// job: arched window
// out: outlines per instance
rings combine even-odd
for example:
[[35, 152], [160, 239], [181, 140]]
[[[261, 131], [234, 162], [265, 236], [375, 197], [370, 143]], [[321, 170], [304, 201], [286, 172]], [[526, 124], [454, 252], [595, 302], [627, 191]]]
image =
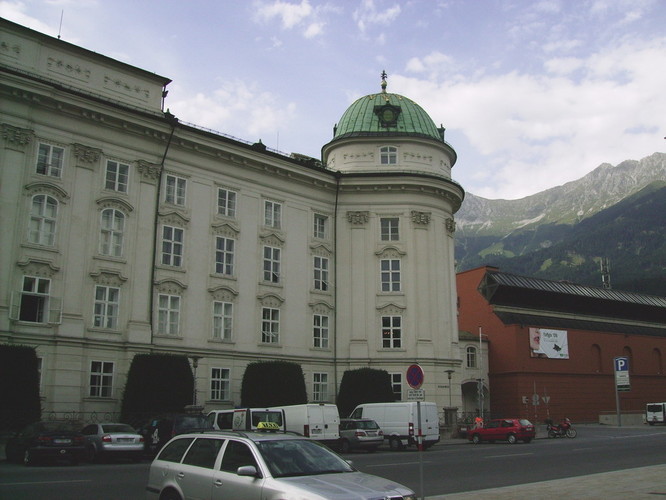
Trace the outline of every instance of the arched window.
[[125, 218], [125, 214], [119, 210], [112, 208], [106, 208], [101, 213], [100, 254], [116, 257], [122, 256]]
[[58, 203], [56, 199], [50, 196], [42, 194], [33, 196], [31, 205], [28, 238], [30, 242], [35, 244], [53, 246], [55, 239], [57, 211], [58, 211]]
[[390, 146], [380, 147], [380, 161], [382, 165], [392, 165], [397, 164], [397, 148]]
[[466, 349], [466, 355], [467, 367], [470, 368], [477, 368], [478, 364], [477, 357], [477, 348], [472, 346], [468, 346]]

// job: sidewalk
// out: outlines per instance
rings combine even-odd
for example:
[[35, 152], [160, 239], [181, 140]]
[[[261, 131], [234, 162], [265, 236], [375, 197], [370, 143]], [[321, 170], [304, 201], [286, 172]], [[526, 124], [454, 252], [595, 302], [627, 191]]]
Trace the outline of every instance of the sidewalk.
[[645, 500], [666, 495], [666, 465], [651, 466], [548, 481], [444, 495], [430, 496], [426, 500], [469, 500], [481, 498], [496, 500], [548, 500], [552, 499], [565, 500], [613, 500], [618, 499]]

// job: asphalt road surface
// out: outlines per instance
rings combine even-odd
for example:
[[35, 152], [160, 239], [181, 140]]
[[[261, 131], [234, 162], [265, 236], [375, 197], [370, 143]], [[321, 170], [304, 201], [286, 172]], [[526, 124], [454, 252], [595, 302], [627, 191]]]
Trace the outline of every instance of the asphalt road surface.
[[[498, 443], [473, 445], [461, 440], [447, 440], [422, 453], [413, 450], [394, 452], [384, 449], [372, 454], [361, 452], [344, 455], [361, 471], [389, 478], [409, 486], [420, 495], [432, 496], [548, 480], [666, 463], [666, 427], [614, 427], [591, 425], [578, 427], [577, 439], [538, 439], [529, 444]], [[120, 462], [100, 464], [26, 466], [1, 462], [0, 467], [0, 499], [23, 500], [53, 499], [132, 500], [144, 499], [149, 463], [134, 464], [129, 462]]]

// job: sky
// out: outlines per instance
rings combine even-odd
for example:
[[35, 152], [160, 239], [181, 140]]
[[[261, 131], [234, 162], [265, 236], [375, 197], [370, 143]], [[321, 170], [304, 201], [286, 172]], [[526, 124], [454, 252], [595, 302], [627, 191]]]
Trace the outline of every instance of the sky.
[[0, 0], [0, 17], [173, 80], [165, 105], [178, 119], [250, 142], [262, 141], [267, 146], [289, 154], [294, 152], [320, 158], [322, 146], [333, 138], [333, 127], [355, 99], [380, 91], [381, 71], [388, 73], [388, 92], [404, 95], [419, 104], [438, 126], [446, 127], [446, 140], [459, 155], [451, 176], [469, 193], [491, 199], [518, 199], [580, 178], [603, 163], [614, 165], [629, 159], [638, 160], [666, 149], [666, 0], [147, 0]]

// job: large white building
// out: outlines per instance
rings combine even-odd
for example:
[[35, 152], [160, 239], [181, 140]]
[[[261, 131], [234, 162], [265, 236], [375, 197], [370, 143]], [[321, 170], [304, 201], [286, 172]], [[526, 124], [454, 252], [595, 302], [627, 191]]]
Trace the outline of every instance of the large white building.
[[44, 411], [118, 412], [129, 364], [136, 353], [183, 353], [196, 360], [196, 403], [212, 409], [239, 405], [242, 374], [250, 361], [281, 359], [302, 364], [310, 401], [333, 401], [344, 370], [369, 366], [391, 372], [397, 397], [408, 399], [407, 367], [417, 362], [423, 369], [425, 397], [441, 406], [462, 406], [460, 385], [467, 376], [458, 339], [454, 266], [454, 215], [463, 200], [464, 190], [450, 178], [456, 155], [430, 117], [412, 100], [387, 92], [385, 77], [375, 93], [356, 100], [338, 121], [331, 141], [322, 147], [322, 160], [281, 153], [182, 123], [164, 109], [165, 88], [171, 80], [0, 19], [0, 228], [0, 342], [35, 346], [41, 363], [41, 388]]

